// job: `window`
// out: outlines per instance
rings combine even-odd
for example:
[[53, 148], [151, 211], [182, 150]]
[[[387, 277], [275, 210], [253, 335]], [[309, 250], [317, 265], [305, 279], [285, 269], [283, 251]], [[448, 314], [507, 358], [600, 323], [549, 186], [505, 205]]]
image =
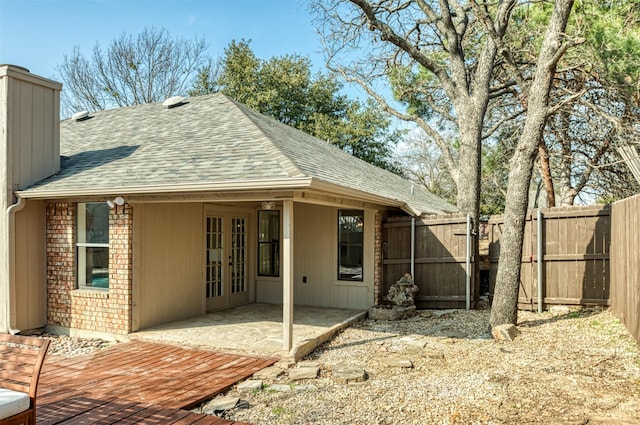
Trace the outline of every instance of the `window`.
[[77, 215], [77, 254], [78, 288], [109, 288], [109, 207], [105, 202], [98, 203], [79, 203]]
[[260, 210], [258, 213], [258, 276], [266, 276], [279, 277], [280, 252], [280, 212], [276, 210]]
[[363, 211], [359, 210], [339, 210], [338, 217], [338, 254], [339, 252], [338, 277], [339, 280], [357, 281], [363, 281], [363, 238], [364, 216]]

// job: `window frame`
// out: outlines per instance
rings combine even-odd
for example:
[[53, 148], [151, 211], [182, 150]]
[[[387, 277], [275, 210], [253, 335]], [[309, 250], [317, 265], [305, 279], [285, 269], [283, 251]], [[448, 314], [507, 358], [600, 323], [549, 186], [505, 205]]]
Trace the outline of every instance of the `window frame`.
[[[81, 202], [77, 203], [76, 220], [76, 288], [84, 290], [109, 291], [110, 285], [110, 268], [109, 253], [110, 249], [109, 238], [109, 210], [107, 205], [102, 202]], [[87, 204], [103, 204], [107, 209], [106, 222], [107, 242], [86, 242], [87, 216]], [[105, 270], [106, 274], [106, 286], [97, 286], [87, 285], [87, 278], [86, 274], [87, 268], [87, 248], [101, 248], [106, 249], [107, 265]]]
[[[336, 222], [337, 228], [337, 280], [340, 282], [364, 282], [364, 246], [365, 224], [365, 214], [364, 210], [354, 209], [338, 209]], [[341, 271], [343, 268], [342, 259], [343, 246], [347, 248], [357, 248], [359, 245], [360, 269], [359, 278], [349, 277]], [[361, 234], [359, 242], [348, 241], [345, 245], [342, 240], [342, 228], [341, 221], [343, 217], [360, 217], [360, 230], [357, 232]]]
[[[262, 209], [258, 210], [257, 241], [257, 268], [256, 272], [257, 276], [264, 278], [278, 278], [282, 275], [280, 270], [282, 262], [281, 257], [282, 250], [281, 245], [282, 238], [281, 231], [282, 231], [281, 220], [282, 215], [279, 209], [267, 210]], [[268, 229], [268, 233], [272, 237], [276, 234], [277, 240], [262, 241], [262, 230], [261, 226], [263, 222], [262, 215], [266, 213], [273, 215], [277, 215], [277, 228], [274, 233], [273, 229]], [[270, 262], [272, 273], [263, 273], [262, 266], [263, 259], [262, 258], [263, 250], [261, 249], [265, 246], [272, 248], [267, 251], [270, 253], [270, 259], [265, 260]], [[267, 223], [271, 224], [273, 222], [269, 220]]]

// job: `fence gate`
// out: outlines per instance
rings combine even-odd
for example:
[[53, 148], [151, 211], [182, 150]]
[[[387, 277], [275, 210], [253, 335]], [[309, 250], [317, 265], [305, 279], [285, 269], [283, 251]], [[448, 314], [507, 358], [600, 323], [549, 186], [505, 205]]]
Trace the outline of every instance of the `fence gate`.
[[[415, 298], [417, 309], [454, 308], [465, 309], [467, 300], [467, 216], [457, 215], [435, 216], [415, 220], [414, 282], [420, 288]], [[385, 297], [390, 286], [411, 270], [412, 244], [412, 220], [407, 217], [393, 217], [387, 219], [383, 227], [383, 298]], [[470, 307], [474, 308], [473, 302], [476, 292], [475, 276], [473, 260], [470, 256]], [[472, 236], [470, 243], [475, 243]]]
[[[538, 309], [538, 285], [541, 285], [543, 309], [555, 304], [574, 305], [608, 305], [610, 285], [609, 258], [610, 234], [610, 209], [607, 205], [561, 207], [541, 210], [541, 220], [538, 222], [536, 209], [527, 215], [521, 266], [521, 280], [518, 308], [523, 309]], [[502, 234], [503, 216], [494, 216], [489, 220], [490, 292], [493, 295], [500, 251], [500, 239]], [[538, 260], [543, 261], [539, 270]]]

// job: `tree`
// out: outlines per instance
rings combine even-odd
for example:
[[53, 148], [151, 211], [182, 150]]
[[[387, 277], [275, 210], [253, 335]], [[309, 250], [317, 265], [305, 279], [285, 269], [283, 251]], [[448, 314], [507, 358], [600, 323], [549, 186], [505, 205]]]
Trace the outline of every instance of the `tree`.
[[[323, 34], [328, 68], [341, 75], [345, 81], [357, 84], [387, 112], [399, 119], [417, 124], [439, 148], [440, 156], [456, 189], [456, 204], [460, 211], [470, 214], [473, 219], [473, 231], [477, 234], [479, 229], [482, 141], [499, 127], [499, 121], [509, 119], [501, 116], [493, 126], [486, 125], [485, 117], [491, 99], [500, 95], [508, 86], [492, 86], [498, 51], [498, 43], [505, 34], [516, 0], [506, 0], [485, 4], [484, 8], [492, 23], [493, 37], [489, 37], [484, 23], [470, 5], [454, 0], [314, 0], [311, 6]], [[474, 238], [473, 256], [479, 258], [479, 238]], [[479, 291], [479, 267], [475, 272], [476, 297]], [[390, 88], [392, 92], [390, 97], [385, 91]]]
[[63, 63], [56, 68], [65, 87], [65, 96], [63, 100], [63, 110], [69, 112], [81, 110], [99, 110], [160, 101], [175, 95], [185, 95], [197, 71], [205, 65], [208, 59], [206, 53], [207, 45], [202, 39], [186, 40], [172, 37], [165, 29], [146, 29], [135, 37], [123, 33], [120, 37], [113, 40], [105, 52], [97, 43], [90, 57], [84, 56], [77, 45], [69, 56], [65, 55]]
[[[490, 13], [495, 37], [487, 37], [483, 23], [469, 6], [457, 1], [393, 0], [366, 1], [362, 0], [314, 0], [312, 8], [324, 35], [328, 67], [342, 75], [345, 80], [359, 85], [388, 112], [400, 119], [416, 123], [439, 148], [441, 156], [456, 187], [456, 202], [461, 211], [470, 213], [477, 219], [480, 205], [480, 177], [481, 149], [486, 112], [490, 99], [505, 88], [491, 86], [497, 51], [496, 43], [504, 34], [516, 1], [501, 1], [485, 6]], [[394, 104], [379, 88], [381, 84], [392, 88], [393, 95], [401, 104]], [[447, 136], [453, 133], [457, 137], [451, 138]], [[361, 46], [371, 46], [365, 50]]]
[[[567, 39], [565, 31], [574, 0], [556, 0], [537, 58], [535, 71], [529, 84], [523, 83], [524, 79], [515, 66], [510, 69], [514, 79], [520, 81], [521, 94], [526, 101], [527, 113], [522, 133], [510, 162], [510, 169], [504, 217], [504, 224], [500, 249], [501, 253], [497, 272], [495, 290], [490, 319], [491, 326], [517, 323], [517, 301], [520, 281], [521, 261], [525, 222], [528, 205], [529, 188], [539, 144], [548, 117], [558, 108], [561, 103], [551, 104], [550, 93], [558, 63], [566, 51], [581, 41]], [[502, 53], [509, 59], [509, 53], [503, 45]]]
[[335, 77], [319, 73], [312, 76], [310, 59], [297, 55], [286, 55], [263, 60], [258, 59], [250, 48], [249, 41], [243, 40], [238, 42], [234, 40], [225, 49], [216, 71], [212, 72], [210, 67], [202, 69], [196, 81], [200, 83], [190, 91], [190, 95], [207, 94], [201, 87], [209, 87], [219, 91], [256, 110], [281, 122], [328, 141], [355, 156], [374, 165], [399, 173], [400, 169], [392, 158], [392, 151], [400, 136], [400, 132], [390, 129], [391, 119], [373, 103], [350, 100], [339, 92], [342, 86]]
[[[635, 185], [619, 185], [620, 181], [630, 182], [628, 170], [620, 167], [615, 148], [638, 120], [637, 108], [639, 100], [637, 86], [640, 79], [640, 62], [636, 59], [640, 53], [640, 28], [637, 24], [640, 16], [640, 5], [622, 1], [604, 2], [590, 0], [578, 2], [565, 30], [574, 37], [583, 37], [586, 41], [565, 55], [552, 85], [551, 97], [560, 100], [569, 99], [549, 117], [543, 137], [539, 142], [538, 168], [547, 196], [546, 206], [553, 206], [557, 198], [561, 205], [572, 205], [577, 197], [586, 195], [589, 200], [606, 195], [615, 187], [616, 195], [633, 193]], [[514, 22], [520, 30], [507, 35], [510, 47], [521, 67], [534, 70], [534, 61], [553, 7], [550, 3], [540, 2], [516, 10], [513, 15]]]

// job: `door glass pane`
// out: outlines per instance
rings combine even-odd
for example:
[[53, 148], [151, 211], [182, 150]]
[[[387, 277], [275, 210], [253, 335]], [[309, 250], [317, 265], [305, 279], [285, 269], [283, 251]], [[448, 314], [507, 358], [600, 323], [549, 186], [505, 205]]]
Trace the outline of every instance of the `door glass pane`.
[[232, 253], [231, 264], [231, 292], [232, 294], [244, 292], [247, 290], [246, 268], [246, 228], [245, 230], [246, 222], [245, 218], [232, 218], [231, 223], [232, 227], [231, 232]]
[[206, 298], [220, 297], [224, 295], [223, 278], [223, 263], [224, 255], [222, 241], [222, 217], [207, 217], [207, 235], [206, 239], [207, 243], [206, 250]]

